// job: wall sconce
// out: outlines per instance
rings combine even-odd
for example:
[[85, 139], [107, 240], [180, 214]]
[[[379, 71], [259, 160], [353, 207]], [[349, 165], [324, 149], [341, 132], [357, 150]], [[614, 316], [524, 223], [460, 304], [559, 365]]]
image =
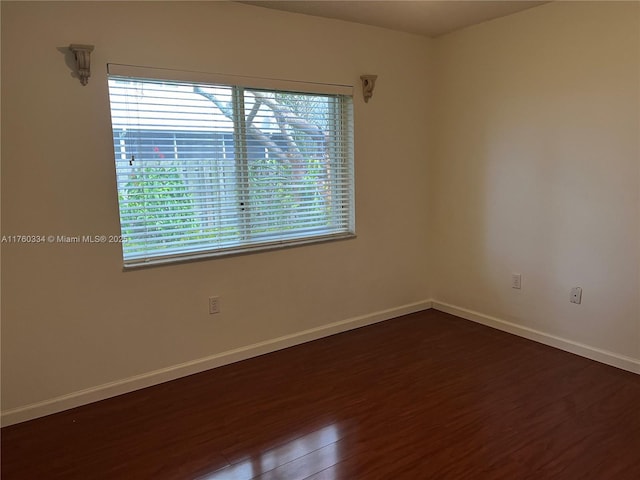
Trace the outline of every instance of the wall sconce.
[[77, 68], [77, 72], [82, 86], [87, 85], [90, 74], [90, 55], [94, 48], [94, 45], [87, 45], [72, 44], [68, 47], [73, 53], [75, 57]]
[[363, 95], [366, 104], [373, 95], [373, 91], [375, 86], [376, 78], [377, 80], [377, 75], [363, 75], [360, 77], [362, 81]]

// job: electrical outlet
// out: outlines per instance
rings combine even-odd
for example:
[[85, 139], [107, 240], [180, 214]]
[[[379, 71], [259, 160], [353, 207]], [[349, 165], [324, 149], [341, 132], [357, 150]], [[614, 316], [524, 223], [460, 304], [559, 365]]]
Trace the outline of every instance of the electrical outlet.
[[571, 289], [570, 298], [570, 302], [573, 303], [577, 304], [581, 304], [582, 288], [580, 287], [575, 287]]
[[209, 314], [215, 314], [220, 313], [219, 297], [215, 296], [211, 296], [213, 297], [209, 297]]
[[512, 288], [517, 289], [521, 289], [521, 274], [512, 274], [512, 285], [511, 283]]

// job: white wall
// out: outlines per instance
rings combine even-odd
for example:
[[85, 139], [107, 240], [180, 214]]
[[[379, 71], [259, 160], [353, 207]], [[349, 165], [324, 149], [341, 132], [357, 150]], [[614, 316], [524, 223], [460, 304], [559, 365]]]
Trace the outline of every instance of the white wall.
[[[434, 250], [436, 254], [434, 296], [436, 300], [626, 358], [640, 371], [639, 197], [640, 81], [640, 3], [556, 2], [444, 36], [435, 45], [436, 138], [435, 162], [431, 186], [434, 190]], [[569, 304], [569, 290], [575, 285], [583, 288], [582, 305]], [[510, 289], [511, 273], [522, 273], [522, 291]]]
[[[2, 245], [2, 407], [6, 420], [15, 421], [102, 396], [243, 356], [242, 348], [259, 344], [253, 353], [427, 306], [430, 298], [474, 315], [562, 341], [640, 364], [640, 95], [640, 11], [638, 3], [556, 2], [456, 32], [434, 41], [375, 28], [227, 3], [12, 3], [2, 2], [2, 234], [117, 234], [118, 217], [105, 70], [107, 62], [355, 85], [363, 72], [380, 75], [373, 100], [365, 105], [358, 94], [355, 99], [357, 240], [125, 272], [118, 245]], [[72, 43], [96, 44], [90, 85], [81, 88], [58, 50]], [[207, 296], [219, 294], [223, 311], [217, 318], [207, 315]], [[568, 303], [569, 288], [577, 285], [585, 289], [581, 306]], [[523, 274], [523, 290], [510, 289], [510, 274]]]
[[[355, 119], [357, 239], [241, 256], [123, 272], [120, 245], [2, 245], [2, 409], [12, 421], [74, 404], [73, 395], [80, 391], [312, 329], [324, 334], [326, 325], [362, 316], [361, 323], [425, 307], [421, 302], [429, 297], [426, 202], [426, 105], [430, 86], [425, 84], [430, 41], [423, 38], [355, 24], [291, 14], [237, 4], [214, 2], [2, 3], [2, 234], [117, 234], [119, 228], [106, 76], [107, 62], [307, 81], [358, 85], [361, 73], [380, 75], [373, 100], [365, 105], [357, 88], [354, 103]], [[91, 79], [85, 88], [72, 76], [62, 51], [71, 43], [94, 44]], [[219, 294], [222, 313], [214, 318], [208, 314], [207, 297]], [[119, 391], [110, 388], [96, 395], [83, 392], [82, 401]]]

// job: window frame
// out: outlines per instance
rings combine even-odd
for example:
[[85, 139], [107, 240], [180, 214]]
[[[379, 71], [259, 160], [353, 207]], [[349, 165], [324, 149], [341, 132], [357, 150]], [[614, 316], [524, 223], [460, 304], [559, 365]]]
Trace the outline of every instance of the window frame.
[[[331, 155], [332, 161], [339, 160], [345, 161], [349, 164], [338, 167], [347, 171], [345, 178], [349, 182], [348, 191], [345, 197], [348, 210], [345, 216], [347, 227], [346, 231], [286, 238], [286, 234], [281, 234], [282, 238], [256, 243], [246, 243], [246, 238], [236, 245], [225, 247], [216, 247], [212, 241], [197, 250], [179, 253], [148, 255], [138, 258], [126, 259], [125, 244], [121, 245], [125, 269], [190, 261], [256, 252], [355, 238], [355, 188], [353, 94], [353, 87], [348, 85], [311, 83], [275, 79], [172, 70], [116, 64], [107, 64], [108, 79], [127, 79], [139, 81], [159, 81], [197, 83], [215, 86], [227, 86], [232, 88], [233, 95], [235, 155], [240, 169], [247, 169], [249, 159], [247, 155], [238, 154], [238, 148], [246, 148], [247, 142], [244, 105], [244, 89], [291, 93], [301, 93], [321, 95], [337, 95], [344, 97], [337, 103], [342, 110], [333, 117], [340, 122], [338, 139], [349, 141], [338, 148], [335, 144], [330, 148], [343, 150], [338, 157]], [[247, 184], [238, 191], [238, 195], [248, 194], [249, 188]], [[119, 220], [122, 232], [121, 204], [118, 198]], [[112, 137], [117, 130], [113, 120], [111, 125]], [[237, 221], [245, 228], [248, 224], [237, 217]], [[114, 153], [117, 162], [119, 154], [114, 143]], [[236, 182], [243, 182], [243, 175], [237, 175]], [[239, 105], [243, 106], [239, 114], [236, 109]], [[241, 119], [239, 129], [235, 118]], [[343, 124], [345, 120], [350, 123]]]

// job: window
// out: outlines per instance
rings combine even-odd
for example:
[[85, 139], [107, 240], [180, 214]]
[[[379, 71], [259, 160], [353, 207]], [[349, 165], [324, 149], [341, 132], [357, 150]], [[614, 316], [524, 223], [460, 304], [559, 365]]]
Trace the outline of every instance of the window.
[[210, 75], [115, 65], [109, 65], [109, 87], [119, 206], [125, 267], [240, 252], [354, 236], [353, 129], [351, 87], [320, 85], [235, 77], [231, 80]]

